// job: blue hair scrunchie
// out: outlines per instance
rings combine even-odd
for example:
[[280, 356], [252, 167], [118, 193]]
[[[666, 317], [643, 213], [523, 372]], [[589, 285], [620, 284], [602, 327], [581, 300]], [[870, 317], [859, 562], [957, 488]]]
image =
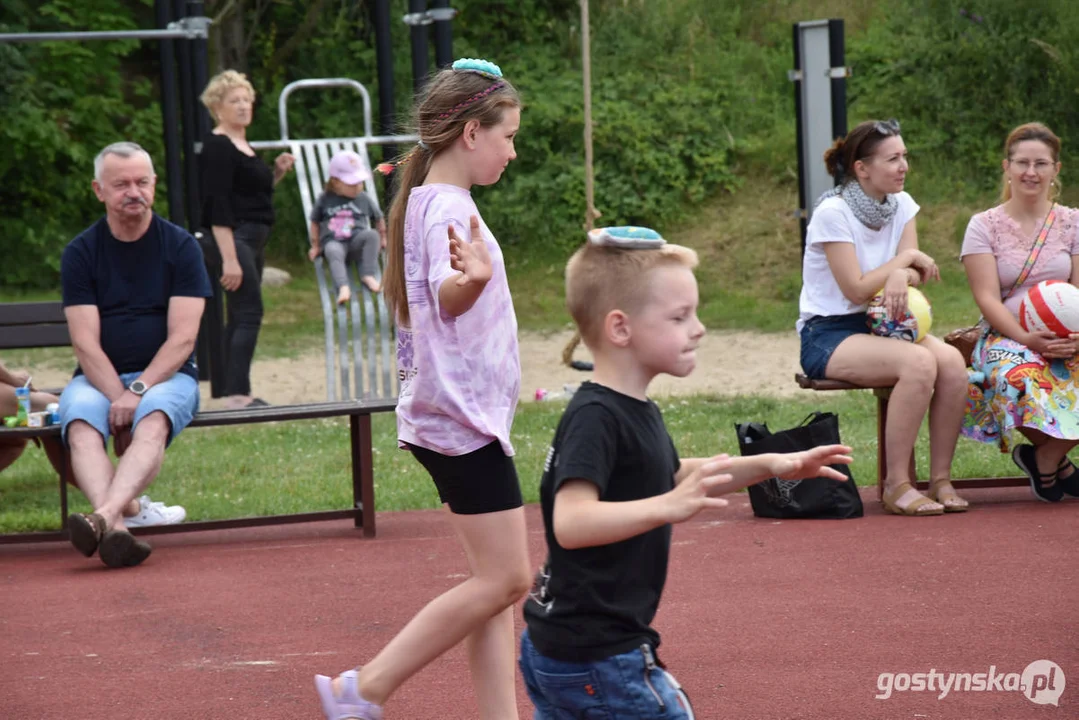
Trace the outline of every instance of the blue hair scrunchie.
[[633, 249], [652, 249], [661, 247], [667, 243], [659, 233], [652, 229], [639, 226], [616, 226], [614, 227], [596, 228], [588, 232], [588, 239], [590, 243], [595, 245]]
[[454, 71], [465, 72], [474, 72], [489, 78], [496, 79], [502, 78], [502, 72], [499, 66], [493, 63], [483, 59], [473, 58], [462, 58], [453, 62], [451, 67]]

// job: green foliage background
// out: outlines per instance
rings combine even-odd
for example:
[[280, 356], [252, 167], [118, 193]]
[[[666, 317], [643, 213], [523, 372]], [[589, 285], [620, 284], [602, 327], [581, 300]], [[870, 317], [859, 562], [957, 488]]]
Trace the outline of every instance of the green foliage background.
[[[1049, 123], [1065, 140], [1065, 167], [1070, 166], [1079, 117], [1074, 111], [1079, 78], [1079, 18], [1070, 0], [1037, 0], [1019, 7], [1007, 0], [908, 0], [898, 3], [816, 0], [591, 0], [597, 206], [606, 224], [639, 223], [665, 227], [690, 224], [708, 201], [762, 176], [795, 187], [793, 93], [786, 76], [791, 60], [791, 22], [838, 16], [846, 19], [851, 123], [867, 117], [900, 117], [915, 169], [912, 191], [922, 204], [987, 198], [997, 182], [1001, 140], [1012, 126], [1035, 118]], [[159, 168], [164, 165], [156, 43], [131, 41], [0, 45], [0, 132], [6, 151], [0, 154], [0, 283], [4, 290], [56, 287], [60, 252], [69, 239], [101, 213], [89, 187], [92, 157], [104, 144], [122, 138], [136, 139], [151, 151]], [[477, 192], [486, 217], [521, 263], [560, 268], [568, 248], [578, 244], [584, 215], [583, 139], [579, 10], [577, 0], [455, 0], [454, 54], [495, 59], [521, 91], [526, 103], [517, 159], [499, 185]], [[369, 85], [378, 118], [374, 41], [368, 2], [322, 0], [312, 30], [303, 30], [310, 3], [276, 1], [239, 3], [253, 37], [245, 60], [260, 99], [250, 138], [277, 137], [276, 102], [283, 85], [300, 78], [347, 76]], [[0, 31], [152, 28], [152, 0], [0, 0]], [[358, 105], [346, 91], [296, 94], [289, 125], [297, 137], [359, 134]], [[280, 217], [270, 248], [274, 260], [299, 260], [305, 238], [297, 191], [286, 182], [275, 195]], [[408, 10], [404, 0], [394, 0], [391, 9], [397, 105], [404, 129], [412, 94], [407, 28], [397, 20]], [[163, 177], [157, 209], [167, 212]], [[206, 3], [211, 15], [226, 3]]]

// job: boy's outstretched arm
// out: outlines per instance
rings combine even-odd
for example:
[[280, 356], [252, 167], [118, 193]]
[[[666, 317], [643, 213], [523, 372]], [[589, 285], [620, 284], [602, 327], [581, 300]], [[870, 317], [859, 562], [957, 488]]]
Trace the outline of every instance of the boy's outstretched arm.
[[[823, 477], [846, 482], [847, 476], [827, 466], [838, 464], [850, 464], [852, 448], [844, 445], [829, 445], [817, 447], [807, 451], [791, 453], [765, 453], [760, 455], [732, 457], [730, 466], [727, 471], [730, 481], [714, 484], [710, 494], [714, 496], [732, 493], [771, 477], [783, 479], [799, 479], [811, 477]], [[675, 478], [676, 483], [680, 483], [704, 463], [708, 462], [709, 458], [688, 458], [682, 460]]]
[[567, 550], [612, 544], [630, 538], [666, 524], [681, 522], [692, 517], [704, 508], [724, 507], [728, 502], [714, 497], [713, 486], [730, 481], [729, 473], [731, 460], [725, 454], [699, 462], [691, 474], [667, 493], [642, 500], [619, 502], [600, 501], [597, 485], [582, 479], [566, 480], [555, 494], [553, 513], [553, 531], [558, 544]]

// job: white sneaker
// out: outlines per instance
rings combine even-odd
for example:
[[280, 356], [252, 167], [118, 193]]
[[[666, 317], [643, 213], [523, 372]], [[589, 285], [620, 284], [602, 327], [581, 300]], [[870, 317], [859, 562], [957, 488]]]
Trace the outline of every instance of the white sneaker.
[[177, 524], [183, 522], [186, 517], [186, 510], [181, 506], [167, 506], [161, 502], [153, 502], [146, 494], [139, 498], [140, 512], [134, 516], [123, 518], [124, 525], [129, 528]]

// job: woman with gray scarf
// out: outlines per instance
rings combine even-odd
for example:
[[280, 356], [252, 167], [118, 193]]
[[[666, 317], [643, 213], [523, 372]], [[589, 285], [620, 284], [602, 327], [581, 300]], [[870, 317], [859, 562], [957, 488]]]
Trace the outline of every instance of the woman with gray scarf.
[[[898, 515], [917, 516], [966, 511], [968, 503], [957, 495], [951, 483], [951, 466], [964, 414], [967, 384], [966, 364], [958, 351], [930, 334], [917, 343], [870, 334], [866, 312], [869, 300], [883, 288], [885, 306], [893, 316], [906, 313], [908, 286], [940, 278], [936, 262], [918, 249], [915, 217], [920, 207], [903, 188], [909, 167], [898, 121], [863, 121], [825, 153], [824, 161], [838, 185], [819, 198], [807, 231], [798, 329], [801, 339], [801, 365], [810, 378], [839, 380], [870, 387], [893, 385], [885, 435], [887, 463], [883, 502], [886, 509]], [[928, 497], [913, 488], [909, 462], [921, 423], [928, 411], [930, 430], [930, 486]]]

